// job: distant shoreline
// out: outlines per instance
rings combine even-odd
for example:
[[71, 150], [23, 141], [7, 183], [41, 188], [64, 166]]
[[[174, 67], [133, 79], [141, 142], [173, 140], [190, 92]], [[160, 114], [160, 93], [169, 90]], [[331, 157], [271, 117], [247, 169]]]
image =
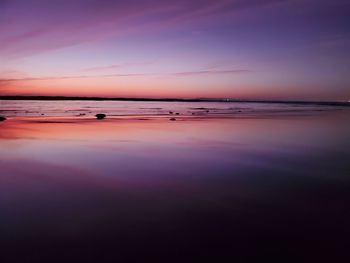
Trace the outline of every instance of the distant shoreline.
[[0, 96], [0, 100], [18, 100], [23, 101], [27, 100], [48, 101], [127, 101], [162, 102], [229, 102], [252, 103], [263, 103], [290, 104], [313, 105], [336, 106], [345, 106], [350, 107], [350, 102], [323, 101], [304, 101], [282, 100], [250, 100], [228, 99], [200, 99], [202, 98], [194, 99], [166, 98], [123, 98], [125, 97], [118, 98], [96, 97], [87, 97], [65, 96]]

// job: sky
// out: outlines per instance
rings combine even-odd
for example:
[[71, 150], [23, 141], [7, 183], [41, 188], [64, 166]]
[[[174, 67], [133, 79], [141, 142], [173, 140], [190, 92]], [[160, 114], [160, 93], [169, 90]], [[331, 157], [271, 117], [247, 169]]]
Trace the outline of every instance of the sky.
[[0, 95], [43, 95], [172, 98], [226, 98], [249, 99], [319, 100], [350, 100], [350, 1], [345, 0], [144, 0], [0, 0]]

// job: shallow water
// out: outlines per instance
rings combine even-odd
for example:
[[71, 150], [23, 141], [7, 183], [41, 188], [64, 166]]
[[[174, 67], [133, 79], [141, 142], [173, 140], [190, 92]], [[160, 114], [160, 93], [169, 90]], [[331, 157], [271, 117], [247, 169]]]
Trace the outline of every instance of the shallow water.
[[[57, 253], [63, 250], [70, 255], [79, 255], [83, 252], [86, 257], [100, 259], [102, 254], [108, 258], [141, 258], [156, 257], [181, 260], [192, 258], [231, 258], [230, 262], [238, 258], [259, 259], [263, 256], [284, 256], [289, 260], [322, 259], [327, 251], [336, 258], [344, 251], [349, 232], [350, 172], [350, 115], [347, 109], [298, 110], [298, 114], [290, 114], [274, 105], [267, 107], [251, 105], [201, 105], [196, 108], [225, 109], [238, 107], [252, 110], [247, 115], [231, 112], [224, 118], [213, 117], [209, 114], [194, 117], [185, 114], [193, 105], [159, 103], [139, 105], [120, 114], [120, 109], [127, 106], [106, 105], [102, 102], [91, 103], [110, 115], [119, 114], [103, 120], [96, 120], [91, 116], [67, 116], [54, 104], [51, 109], [40, 108], [45, 114], [59, 117], [30, 117], [11, 112], [9, 119], [0, 123], [0, 242], [7, 251], [20, 250], [34, 257], [35, 248]], [[169, 121], [168, 110], [182, 112], [177, 121]], [[149, 108], [162, 108], [162, 115], [156, 115], [157, 111]], [[63, 111], [77, 106], [69, 102]], [[252, 114], [256, 107], [262, 107], [262, 112]], [[25, 107], [18, 102], [17, 107]]]
[[277, 115], [284, 114], [282, 115], [310, 114], [321, 111], [337, 111], [346, 109], [350, 107], [321, 106], [310, 104], [272, 103], [255, 103], [233, 102], [154, 102], [132, 101], [12, 101], [0, 100], [0, 115], [8, 117], [24, 116], [27, 117], [46, 116], [67, 117], [76, 117], [93, 116], [98, 113], [105, 113], [111, 116], [160, 116], [169, 115], [169, 112], [178, 113], [185, 116], [211, 116], [234, 115], [238, 116], [245, 115], [263, 115], [272, 114]]

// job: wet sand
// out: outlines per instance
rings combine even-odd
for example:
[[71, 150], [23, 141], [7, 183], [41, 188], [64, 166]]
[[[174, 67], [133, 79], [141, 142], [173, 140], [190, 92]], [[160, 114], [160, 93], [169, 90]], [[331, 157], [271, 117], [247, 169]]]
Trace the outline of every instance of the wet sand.
[[[348, 110], [279, 111], [268, 109], [258, 114], [249, 111], [215, 115], [205, 112], [209, 107], [194, 110], [204, 115], [185, 114], [181, 109], [179, 117], [168, 114], [131, 114], [120, 116], [110, 116], [100, 121], [92, 116], [11, 116], [0, 124], [0, 242], [3, 250], [0, 258], [59, 262], [82, 261], [90, 262], [115, 261], [128, 262], [158, 260], [164, 262], [195, 262], [206, 259], [222, 262], [243, 262], [265, 258], [278, 259], [282, 262], [319, 262], [339, 259], [346, 255], [349, 228], [350, 178], [350, 115]], [[172, 116], [177, 121], [169, 121]]]

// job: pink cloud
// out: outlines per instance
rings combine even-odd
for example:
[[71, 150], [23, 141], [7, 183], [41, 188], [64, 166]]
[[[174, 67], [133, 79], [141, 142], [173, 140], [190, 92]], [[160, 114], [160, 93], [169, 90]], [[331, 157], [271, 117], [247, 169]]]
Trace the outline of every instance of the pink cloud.
[[2, 83], [5, 86], [6, 83], [17, 82], [38, 81], [47, 80], [57, 80], [72, 79], [95, 78], [102, 78], [125, 77], [149, 76], [159, 76], [163, 75], [178, 76], [185, 76], [183, 77], [190, 76], [205, 75], [232, 74], [236, 74], [249, 73], [253, 71], [246, 69], [230, 69], [228, 70], [206, 70], [188, 71], [168, 73], [130, 73], [110, 74], [88, 75], [83, 75], [61, 76], [53, 76], [35, 77], [13, 78], [6, 78], [0, 79], [0, 88]]
[[155, 62], [142, 62], [136, 63], [136, 62], [134, 63], [129, 63], [117, 64], [104, 66], [94, 67], [86, 68], [81, 71], [85, 71], [87, 72], [94, 71], [100, 71], [111, 70], [125, 68], [133, 67], [137, 66], [141, 66], [150, 65], [154, 63]]
[[[31, 0], [27, 1], [14, 0], [3, 6], [3, 11], [0, 7], [0, 17], [3, 13], [0, 40], [0, 53], [3, 57], [12, 58], [20, 57], [76, 45], [87, 42], [101, 40], [114, 36], [129, 34], [136, 34], [166, 30], [190, 24], [211, 23], [218, 19], [224, 14], [235, 12], [250, 6], [261, 5], [261, 1], [254, 1], [248, 4], [243, 1], [224, 0], [214, 1], [203, 0], [191, 1], [180, 0], [175, 2], [171, 1], [130, 1], [126, 2], [114, 1], [50, 1], [50, 5], [44, 1]], [[263, 3], [276, 2], [271, 0]]]

